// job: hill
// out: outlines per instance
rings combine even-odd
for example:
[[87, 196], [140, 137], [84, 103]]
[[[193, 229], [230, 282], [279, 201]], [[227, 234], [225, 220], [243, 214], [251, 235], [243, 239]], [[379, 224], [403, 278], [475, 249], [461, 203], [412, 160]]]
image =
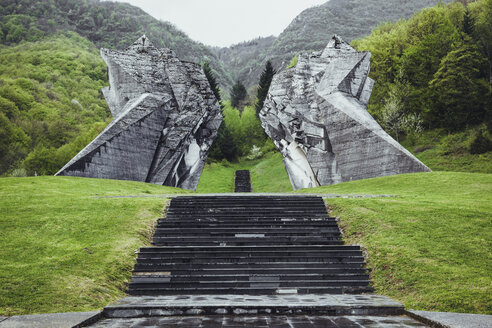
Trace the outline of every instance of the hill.
[[105, 196], [138, 195], [143, 196], [182, 193], [189, 191], [137, 182], [67, 177], [32, 177], [28, 178], [0, 178], [0, 263], [0, 315], [7, 315], [96, 310], [124, 296], [134, 263], [134, 251], [145, 245], [149, 245], [155, 219], [160, 216], [168, 199], [160, 197], [122, 198], [105, 198]]
[[212, 66], [218, 73], [218, 78], [222, 85], [232, 85], [232, 80], [220, 61], [209, 47], [192, 40], [183, 32], [170, 23], [157, 20], [139, 8], [126, 3], [118, 3], [109, 1], [91, 0], [47, 0], [43, 1], [25, 0], [3, 0], [0, 9], [0, 43], [8, 45], [15, 44], [23, 40], [36, 41], [44, 35], [49, 35], [58, 31], [74, 31], [90, 40], [98, 47], [124, 49], [145, 33], [156, 46], [171, 48], [178, 56], [182, 60], [200, 63], [204, 60], [209, 60]]
[[349, 244], [358, 244], [367, 250], [368, 264], [376, 293], [391, 297], [403, 303], [407, 309], [454, 312], [492, 314], [491, 280], [490, 227], [490, 218], [492, 214], [492, 174], [441, 172], [409, 174], [362, 180], [310, 189], [304, 189], [299, 192], [337, 194], [386, 194], [392, 197], [376, 198], [338, 198], [326, 200], [333, 215], [339, 215], [345, 241]]
[[[59, 32], [35, 42], [23, 42], [17, 45], [0, 48], [0, 175], [18, 169], [16, 174], [53, 174], [97, 135], [109, 122], [111, 114], [100, 89], [108, 84], [106, 66], [94, 44], [74, 32]], [[24, 169], [28, 172], [20, 172]]]
[[[374, 27], [383, 22], [390, 21], [397, 21], [402, 18], [409, 18], [416, 12], [426, 7], [435, 6], [440, 0], [416, 0], [412, 1], [400, 0], [331, 0], [321, 5], [307, 9], [300, 13], [290, 24], [274, 41], [270, 46], [268, 42], [257, 42], [255, 52], [259, 55], [248, 60], [251, 47], [234, 46], [237, 51], [228, 53], [224, 50], [215, 50], [222, 53], [221, 57], [227, 70], [236, 78], [242, 81], [248, 88], [257, 83], [266, 62], [269, 58], [276, 68], [282, 69], [290, 62], [291, 58], [300, 52], [318, 50], [323, 49], [333, 34], [337, 34], [347, 41], [361, 38], [369, 34]], [[238, 58], [242, 65], [234, 66], [234, 58]], [[452, 0], [445, 0], [440, 2], [448, 3]], [[230, 58], [225, 57], [230, 54]]]

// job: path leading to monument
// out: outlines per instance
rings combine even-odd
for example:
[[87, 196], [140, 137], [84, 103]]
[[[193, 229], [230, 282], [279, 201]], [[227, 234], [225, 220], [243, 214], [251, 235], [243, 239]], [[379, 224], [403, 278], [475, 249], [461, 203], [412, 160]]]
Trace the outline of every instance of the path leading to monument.
[[309, 196], [257, 196], [240, 194], [225, 196], [183, 196], [172, 199], [166, 218], [159, 219], [153, 240], [154, 246], [141, 248], [129, 288], [129, 297], [105, 308], [103, 314], [106, 318], [93, 327], [148, 327], [157, 325], [179, 327], [260, 327], [264, 326], [311, 327], [424, 327], [412, 319], [403, 316], [404, 310], [402, 305], [384, 296], [373, 295], [362, 252], [359, 246], [344, 245], [335, 218], [329, 217], [321, 197]]
[[235, 173], [235, 181], [234, 192], [252, 192], [251, 183], [250, 171], [248, 170], [236, 170]]

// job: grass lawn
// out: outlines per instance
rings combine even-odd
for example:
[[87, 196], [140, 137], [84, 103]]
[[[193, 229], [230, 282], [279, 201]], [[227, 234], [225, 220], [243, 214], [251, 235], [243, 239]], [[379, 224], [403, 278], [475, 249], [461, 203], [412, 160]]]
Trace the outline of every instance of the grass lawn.
[[292, 192], [292, 187], [290, 181], [284, 167], [282, 154], [275, 152], [270, 152], [260, 159], [252, 160], [243, 160], [238, 163], [221, 162], [215, 163], [210, 163], [205, 166], [196, 191], [200, 193], [228, 193], [233, 192], [234, 184], [234, 175], [236, 170], [250, 170], [253, 192]]
[[403, 303], [408, 309], [479, 313], [492, 314], [492, 308], [492, 174], [444, 172], [410, 174], [355, 181], [329, 186], [300, 190], [306, 192], [360, 194], [390, 194], [398, 197], [363, 199], [328, 199], [333, 214], [340, 216], [346, 242], [350, 244], [360, 244], [368, 251], [368, 266], [372, 270], [371, 277], [377, 293], [392, 297]]
[[449, 134], [445, 131], [441, 129], [437, 129], [423, 132], [419, 138], [408, 138], [400, 143], [432, 170], [437, 171], [469, 172], [478, 173], [492, 173], [492, 150], [481, 154], [471, 154], [468, 149], [474, 132], [473, 128], [465, 131]]
[[154, 222], [161, 216], [167, 199], [162, 197], [146, 198], [97, 198], [93, 196], [114, 195], [138, 195], [184, 193], [185, 190], [136, 182], [66, 177], [33, 177], [29, 178], [0, 178], [0, 315], [10, 315], [55, 312], [84, 311], [98, 309], [124, 296], [134, 262], [136, 249], [149, 243]]

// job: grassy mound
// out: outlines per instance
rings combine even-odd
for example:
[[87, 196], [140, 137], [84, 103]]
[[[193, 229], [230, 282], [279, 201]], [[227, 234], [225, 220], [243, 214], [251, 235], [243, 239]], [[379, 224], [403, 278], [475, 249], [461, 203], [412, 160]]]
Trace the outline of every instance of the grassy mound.
[[160, 216], [167, 199], [162, 197], [144, 198], [96, 198], [96, 196], [121, 195], [140, 195], [182, 193], [187, 192], [179, 189], [135, 182], [67, 177], [34, 177], [30, 178], [0, 178], [0, 288], [0, 315], [29, 314], [33, 313], [83, 311], [100, 308], [123, 296], [134, 264], [135, 252], [140, 247], [148, 244], [156, 218]]
[[368, 250], [368, 266], [372, 270], [371, 277], [377, 293], [392, 297], [402, 302], [408, 309], [479, 313], [492, 313], [491, 279], [492, 265], [491, 256], [492, 174], [443, 172], [400, 175], [356, 181], [330, 186], [300, 190], [304, 192], [361, 194], [388, 194], [397, 196], [388, 198], [328, 199], [332, 211], [341, 218], [341, 227], [344, 231], [346, 242], [361, 245]]

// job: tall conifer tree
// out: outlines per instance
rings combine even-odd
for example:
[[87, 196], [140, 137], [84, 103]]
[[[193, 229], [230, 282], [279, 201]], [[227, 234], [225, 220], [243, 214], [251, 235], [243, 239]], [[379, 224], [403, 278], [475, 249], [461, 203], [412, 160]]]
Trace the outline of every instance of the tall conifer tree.
[[222, 108], [221, 100], [220, 91], [214, 74], [211, 67], [210, 66], [209, 62], [205, 62], [203, 65], [203, 70], [206, 77], [215, 96]]
[[261, 74], [260, 78], [259, 85], [257, 92], [257, 101], [255, 105], [256, 111], [258, 115], [259, 113], [262, 108], [268, 92], [272, 79], [276, 72], [273, 68], [273, 67], [270, 61], [268, 60], [266, 64], [265, 68]]

